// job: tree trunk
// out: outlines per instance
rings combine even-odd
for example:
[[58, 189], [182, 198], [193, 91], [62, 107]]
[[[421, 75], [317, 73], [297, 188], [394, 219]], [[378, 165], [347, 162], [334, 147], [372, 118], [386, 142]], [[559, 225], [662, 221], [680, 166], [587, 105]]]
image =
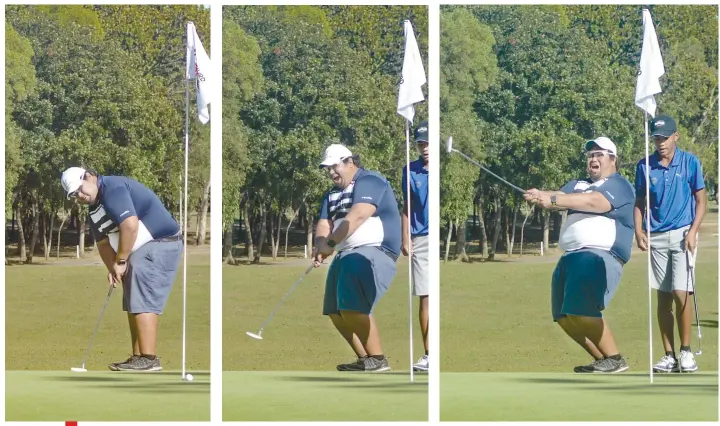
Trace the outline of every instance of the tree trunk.
[[225, 264], [230, 264], [235, 265], [235, 260], [233, 256], [232, 249], [232, 236], [233, 224], [231, 223], [225, 231], [224, 234], [224, 242], [223, 247], [224, 251], [223, 255]]
[[24, 213], [24, 208], [20, 203], [17, 208], [17, 212], [18, 236], [18, 252], [21, 262], [25, 262], [27, 259], [27, 251], [25, 238]]
[[68, 214], [64, 214], [63, 220], [61, 222], [60, 226], [58, 230], [57, 245], [57, 254], [56, 256], [59, 260], [60, 255], [60, 251], [61, 233], [63, 226], [69, 216]]
[[456, 258], [464, 262], [469, 262], [469, 258], [466, 252], [466, 219], [461, 221], [456, 221], [457, 225], [456, 227], [457, 231], [456, 236], [456, 243], [455, 250]]
[[274, 261], [276, 258], [276, 234], [275, 229], [274, 214], [270, 214], [267, 222], [268, 231], [270, 236], [271, 250], [271, 255]]
[[56, 217], [58, 211], [54, 210], [51, 212], [48, 240], [48, 250], [47, 254], [46, 259], [47, 260], [51, 254], [52, 248], [52, 239], [54, 227], [54, 221]]
[[262, 256], [262, 251], [266, 238], [267, 219], [268, 215], [268, 210], [267, 205], [261, 204], [262, 214], [260, 221], [260, 235], [258, 241], [258, 246], [253, 263], [259, 264]]
[[448, 232], [446, 240], [444, 262], [447, 262], [449, 257], [450, 248], [450, 244], [452, 235], [453, 226], [453, 222], [451, 219], [448, 224]]
[[514, 247], [514, 243], [516, 231], [517, 217], [519, 211], [519, 207], [515, 207], [513, 210], [513, 216], [511, 228], [510, 242], [509, 243], [508, 254], [509, 258], [512, 255]]
[[243, 209], [243, 221], [245, 229], [246, 235], [246, 252], [249, 260], [254, 259], [254, 246], [252, 234], [252, 230], [250, 221], [249, 216], [249, 209], [248, 207], [249, 201], [244, 204]]
[[46, 213], [41, 216], [41, 239], [43, 243], [43, 255], [45, 260], [49, 259], [50, 246], [50, 242], [48, 236], [52, 237], [52, 228], [48, 229], [50, 224], [48, 222], [52, 221], [50, 220], [51, 213]]
[[485, 225], [483, 203], [482, 198], [479, 198], [477, 203], [478, 213], [479, 228], [481, 241], [480, 242], [480, 249], [482, 254], [482, 258], [487, 258], [488, 254], [487, 233]]
[[29, 254], [26, 263], [30, 264], [33, 260], [35, 251], [39, 236], [40, 226], [40, 215], [38, 198], [36, 194], [33, 194], [32, 197], [32, 226], [31, 224], [32, 229], [30, 245], [28, 252]]
[[489, 256], [489, 260], [494, 260], [496, 252], [497, 246], [497, 242], [499, 237], [501, 225], [501, 209], [499, 205], [499, 201], [496, 201], [494, 216], [493, 233], [493, 237], [490, 258]]
[[[288, 238], [289, 230], [291, 227], [295, 218], [296, 218], [299, 212], [301, 207], [300, 207], [298, 207], [293, 213], [293, 214], [289, 223], [286, 229], [285, 236], [285, 246], [284, 257], [287, 258]], [[304, 199], [303, 197], [303, 201], [300, 205], [300, 206], [304, 203]]]
[[[200, 209], [200, 214], [199, 218], [200, 226], [199, 232], [196, 239], [196, 245], [201, 245], [205, 244], [207, 225], [207, 215], [209, 208], [209, 199], [211, 184], [210, 179], [208, 179], [203, 192]], [[232, 225], [230, 229], [232, 233]]]
[[523, 254], [524, 234], [524, 229], [526, 225], [526, 223], [530, 215], [532, 214], [533, 210], [530, 210], [528, 214], [525, 216], [521, 229], [520, 249], [520, 254], [521, 258]]
[[550, 219], [548, 210], [543, 209], [541, 212], [541, 219], [543, 231], [543, 242], [544, 252], [548, 251], [549, 239]]
[[306, 202], [305, 204], [305, 211], [307, 212], [305, 215], [305, 227], [306, 239], [307, 251], [308, 255], [311, 255], [313, 248], [313, 221], [309, 215], [310, 209]]
[[78, 212], [77, 220], [78, 224], [79, 252], [81, 258], [85, 258], [85, 236], [86, 218], [86, 214], [83, 212]]
[[275, 243], [273, 247], [273, 259], [276, 259], [278, 254], [281, 234], [282, 222], [282, 213], [278, 213], [278, 219]]

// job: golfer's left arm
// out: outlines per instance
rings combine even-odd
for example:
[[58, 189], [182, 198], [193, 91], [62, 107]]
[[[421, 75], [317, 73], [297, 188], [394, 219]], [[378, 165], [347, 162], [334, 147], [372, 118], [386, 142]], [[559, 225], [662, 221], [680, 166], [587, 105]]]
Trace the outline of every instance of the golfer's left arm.
[[108, 213], [114, 222], [118, 224], [119, 230], [119, 241], [116, 256], [116, 262], [120, 260], [127, 260], [131, 253], [137, 237], [139, 225], [139, 221], [129, 192], [126, 188], [117, 188], [109, 192], [105, 197], [105, 208]]
[[351, 209], [345, 217], [343, 223], [335, 229], [328, 239], [338, 243], [350, 236], [369, 218], [374, 214], [386, 188], [386, 184], [379, 178], [375, 176], [366, 176], [356, 181], [353, 193], [353, 205]]

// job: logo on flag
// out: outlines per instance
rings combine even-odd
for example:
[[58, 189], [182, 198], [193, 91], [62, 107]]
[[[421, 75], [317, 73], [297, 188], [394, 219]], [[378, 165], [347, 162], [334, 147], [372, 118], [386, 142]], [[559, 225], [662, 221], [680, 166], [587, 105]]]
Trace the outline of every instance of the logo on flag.
[[193, 22], [188, 22], [187, 27], [186, 78], [189, 80], [195, 80], [196, 93], [198, 112], [198, 118], [202, 124], [206, 124], [210, 119], [208, 105], [211, 103], [212, 93], [210, 81], [206, 77], [210, 71], [211, 63], [210, 59], [207, 54], [197, 33]]

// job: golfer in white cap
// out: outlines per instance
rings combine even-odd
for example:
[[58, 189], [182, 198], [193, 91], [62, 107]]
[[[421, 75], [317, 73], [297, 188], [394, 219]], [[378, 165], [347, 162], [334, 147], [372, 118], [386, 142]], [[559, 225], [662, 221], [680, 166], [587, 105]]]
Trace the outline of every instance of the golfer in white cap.
[[359, 159], [344, 145], [334, 144], [327, 148], [320, 167], [325, 170], [334, 185], [324, 196], [317, 226], [313, 259], [316, 267], [332, 254], [337, 252], [328, 270], [323, 309], [323, 314], [329, 316], [337, 329], [358, 357], [355, 363], [337, 365], [339, 371], [385, 371], [391, 369], [382, 348], [378, 328], [372, 313], [374, 308], [390, 286], [396, 272], [396, 264], [401, 248], [401, 225], [397, 202], [392, 189], [385, 177], [376, 172], [367, 170], [360, 166]]
[[132, 356], [125, 361], [110, 363], [109, 368], [114, 371], [161, 371], [162, 367], [156, 353], [158, 317], [163, 311], [175, 279], [183, 248], [183, 240], [179, 225], [152, 191], [135, 180], [120, 176], [103, 176], [94, 171], [72, 166], [62, 173], [61, 183], [69, 199], [74, 199], [77, 203], [89, 206], [90, 227], [96, 241], [100, 256], [108, 270], [109, 285], [123, 284], [123, 310], [127, 312], [132, 344]]
[[629, 261], [633, 237], [633, 207], [635, 194], [631, 183], [617, 172], [617, 147], [608, 137], [599, 137], [584, 144], [589, 178], [572, 180], [556, 192], [546, 192], [531, 188], [524, 196], [526, 200], [543, 208], [558, 210], [568, 210], [567, 218], [560, 232], [559, 246], [565, 252], [558, 262], [552, 277], [551, 294], [552, 317], [565, 332], [595, 359], [591, 364], [575, 367], [574, 371], [578, 373], [617, 373], [625, 371], [630, 367], [617, 349], [612, 332], [601, 314], [609, 305], [619, 285], [624, 265]]

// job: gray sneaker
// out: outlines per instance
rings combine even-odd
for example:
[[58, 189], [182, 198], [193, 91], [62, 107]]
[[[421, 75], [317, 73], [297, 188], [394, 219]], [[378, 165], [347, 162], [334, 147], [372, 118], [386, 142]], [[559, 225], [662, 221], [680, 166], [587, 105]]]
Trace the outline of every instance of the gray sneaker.
[[602, 361], [602, 359], [600, 360], [595, 360], [590, 364], [586, 365], [582, 365], [574, 367], [574, 372], [577, 373], [593, 373], [595, 370], [595, 366]]
[[358, 357], [358, 359], [353, 363], [344, 364], [340, 364], [336, 367], [338, 371], [357, 371], [358, 368], [364, 368], [364, 361], [365, 357]]
[[605, 358], [597, 362], [594, 366], [593, 373], [618, 373], [623, 372], [629, 369], [629, 367], [625, 359], [615, 360], [611, 358]]
[[159, 358], [157, 356], [153, 361], [143, 356], [139, 356], [141, 357], [136, 357], [128, 362], [117, 365], [118, 371], [161, 371], [162, 369]]
[[115, 362], [108, 365], [108, 368], [112, 371], [120, 371], [118, 367], [119, 365], [123, 364], [127, 364], [133, 362], [135, 358], [137, 358], [141, 356], [139, 355], [132, 355], [131, 357], [124, 361], [119, 362]]
[[364, 358], [362, 364], [351, 364], [348, 370], [344, 371], [356, 371], [375, 372], [379, 372], [386, 371], [391, 369], [388, 361], [387, 357], [384, 357], [383, 360], [379, 360], [371, 356], [367, 356], [369, 357]]

